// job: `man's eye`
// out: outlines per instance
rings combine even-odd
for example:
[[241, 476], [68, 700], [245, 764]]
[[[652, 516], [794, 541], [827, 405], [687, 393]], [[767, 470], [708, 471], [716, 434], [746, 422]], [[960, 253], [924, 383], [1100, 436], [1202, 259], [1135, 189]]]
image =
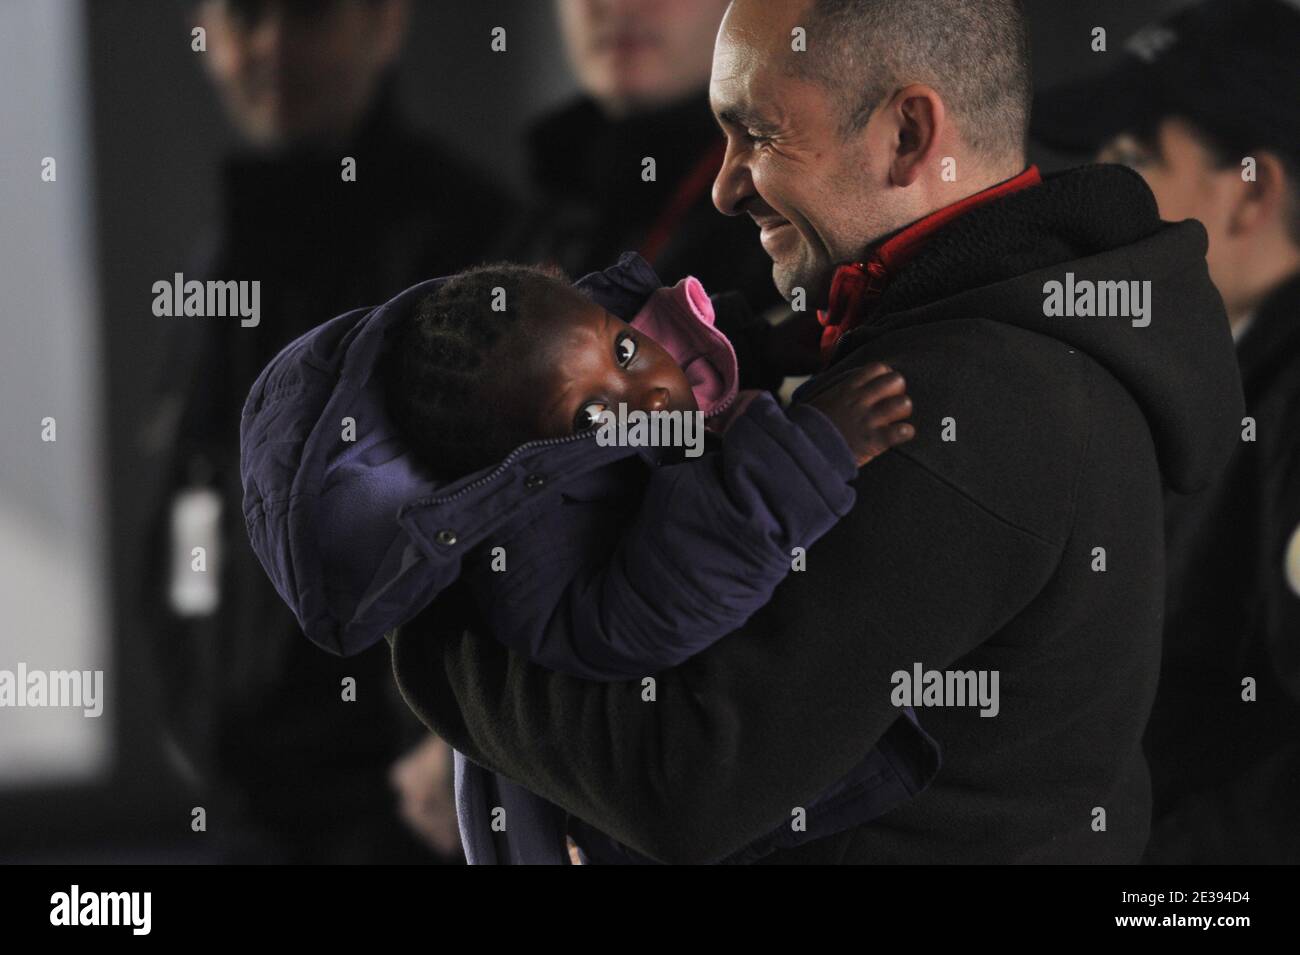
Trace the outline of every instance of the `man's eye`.
[[622, 333], [615, 342], [615, 356], [617, 364], [621, 367], [626, 368], [636, 356], [638, 349], [636, 341], [630, 334]]
[[598, 425], [608, 406], [602, 402], [588, 402], [579, 409], [574, 421], [574, 433], [580, 433]]

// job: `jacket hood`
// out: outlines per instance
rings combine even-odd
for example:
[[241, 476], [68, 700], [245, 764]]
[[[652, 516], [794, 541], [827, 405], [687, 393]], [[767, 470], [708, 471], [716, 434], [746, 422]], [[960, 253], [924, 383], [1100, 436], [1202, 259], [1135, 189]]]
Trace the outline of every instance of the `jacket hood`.
[[[433, 279], [407, 289], [382, 306], [343, 313], [292, 342], [259, 375], [245, 403], [240, 429], [244, 516], [254, 552], [307, 636], [322, 648], [344, 656], [362, 651], [424, 608], [459, 576], [461, 554], [518, 510], [516, 505], [535, 491], [539, 472], [554, 476], [551, 487], [638, 450], [595, 445], [592, 434], [525, 444], [500, 464], [452, 482], [437, 481], [413, 459], [387, 414], [378, 367], [400, 320], [446, 279]], [[575, 283], [603, 307], [651, 335], [682, 365], [705, 413], [729, 404], [736, 391], [736, 358], [728, 341], [713, 325], [713, 310], [702, 287], [692, 278], [666, 290], [645, 260], [629, 252], [614, 266]]]
[[[1233, 341], [1221, 298], [1211, 282], [1205, 262], [1207, 235], [1199, 222], [1162, 223], [1152, 193], [1138, 174], [1121, 166], [1096, 164], [1045, 177], [1042, 183], [972, 210], [936, 232], [887, 285], [871, 320], [843, 337], [837, 355], [842, 357], [873, 333], [927, 322], [977, 317], [1026, 328], [1086, 353], [1124, 385], [1147, 417], [1165, 483], [1183, 493], [1203, 488], [1225, 464], [1238, 439], [1244, 407]], [[1147, 315], [1098, 315], [1099, 301], [1127, 301], [1133, 313], [1133, 290], [1141, 296]]]

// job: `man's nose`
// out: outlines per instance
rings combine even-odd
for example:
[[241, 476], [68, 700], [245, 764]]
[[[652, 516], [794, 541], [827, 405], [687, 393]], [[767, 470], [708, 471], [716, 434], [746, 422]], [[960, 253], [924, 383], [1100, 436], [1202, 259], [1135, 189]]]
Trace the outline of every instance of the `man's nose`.
[[656, 387], [647, 392], [642, 401], [642, 410], [649, 412], [660, 411], [665, 409], [668, 405], [671, 396], [669, 390], [665, 387]]
[[716, 208], [725, 215], [732, 216], [740, 214], [743, 210], [743, 203], [755, 193], [747, 166], [741, 161], [731, 143], [728, 144], [723, 163], [712, 187], [712, 199]]

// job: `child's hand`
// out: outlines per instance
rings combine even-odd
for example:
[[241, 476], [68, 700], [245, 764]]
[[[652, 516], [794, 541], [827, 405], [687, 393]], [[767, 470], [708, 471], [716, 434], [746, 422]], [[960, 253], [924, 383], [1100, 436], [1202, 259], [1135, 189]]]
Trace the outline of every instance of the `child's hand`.
[[864, 366], [809, 400], [808, 404], [825, 414], [841, 433], [861, 467], [888, 449], [912, 439], [916, 433], [913, 426], [904, 421], [912, 412], [912, 403], [906, 392], [906, 384], [902, 376], [879, 362]]

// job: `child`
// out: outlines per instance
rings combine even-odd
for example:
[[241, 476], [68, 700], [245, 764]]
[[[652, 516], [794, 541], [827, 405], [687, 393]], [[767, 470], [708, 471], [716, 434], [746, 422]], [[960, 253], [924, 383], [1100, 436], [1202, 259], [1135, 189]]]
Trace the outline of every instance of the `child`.
[[[794, 547], [809, 547], [853, 505], [849, 479], [873, 457], [913, 436], [902, 376], [876, 365], [829, 390], [808, 405], [784, 413], [769, 395], [737, 393], [734, 351], [716, 328], [710, 299], [694, 278], [657, 292], [628, 324], [561, 279], [535, 268], [499, 264], [453, 276], [421, 302], [399, 337], [385, 370], [390, 414], [423, 465], [450, 482], [496, 464], [529, 442], [590, 436], [620, 410], [703, 418], [715, 432], [740, 424], [729, 457], [737, 458], [760, 445], [764, 460], [758, 478], [729, 470], [725, 441], [719, 457], [625, 475], [619, 492], [600, 492], [607, 505], [595, 527], [573, 508], [555, 508], [559, 523], [534, 513], [516, 530], [503, 526], [486, 535], [466, 560], [465, 574], [491, 635], [551, 669], [594, 680], [641, 678], [680, 663], [743, 624], [769, 597], [791, 567]], [[729, 525], [728, 548], [690, 551], [703, 537], [699, 521]], [[651, 459], [676, 459], [689, 452], [679, 447], [648, 454]], [[646, 588], [639, 575], [660, 575], [671, 586]], [[678, 437], [704, 431], [687, 423], [674, 429]], [[558, 611], [564, 615], [565, 627], [548, 626]], [[765, 515], [773, 520], [760, 536]]]
[[[839, 382], [808, 404], [782, 410], [769, 394], [737, 396], [736, 359], [697, 281], [664, 290], [645, 262], [629, 255], [615, 267], [582, 280], [576, 288], [538, 270], [502, 265], [416, 286], [376, 310], [342, 315], [291, 345], [266, 368], [249, 397], [241, 430], [246, 517], [255, 550], [310, 638], [335, 652], [356, 653], [437, 599], [436, 625], [456, 627], [468, 602], [471, 630], [486, 632], [546, 666], [590, 679], [630, 681], [628, 692], [643, 693], [645, 679], [722, 639], [762, 606], [807, 548], [851, 508], [857, 467], [911, 435], [902, 378], [879, 365]], [[458, 814], [469, 861], [565, 861], [565, 833], [594, 861], [647, 861], [557, 807], [457, 755]], [[923, 789], [938, 769], [937, 749], [907, 710], [858, 767], [807, 805], [805, 827], [784, 823], [725, 861], [743, 861], [874, 818]], [[698, 460], [647, 447], [603, 446], [599, 421], [617, 407], [700, 415], [726, 430]], [[510, 820], [505, 833], [492, 824], [502, 807]]]

